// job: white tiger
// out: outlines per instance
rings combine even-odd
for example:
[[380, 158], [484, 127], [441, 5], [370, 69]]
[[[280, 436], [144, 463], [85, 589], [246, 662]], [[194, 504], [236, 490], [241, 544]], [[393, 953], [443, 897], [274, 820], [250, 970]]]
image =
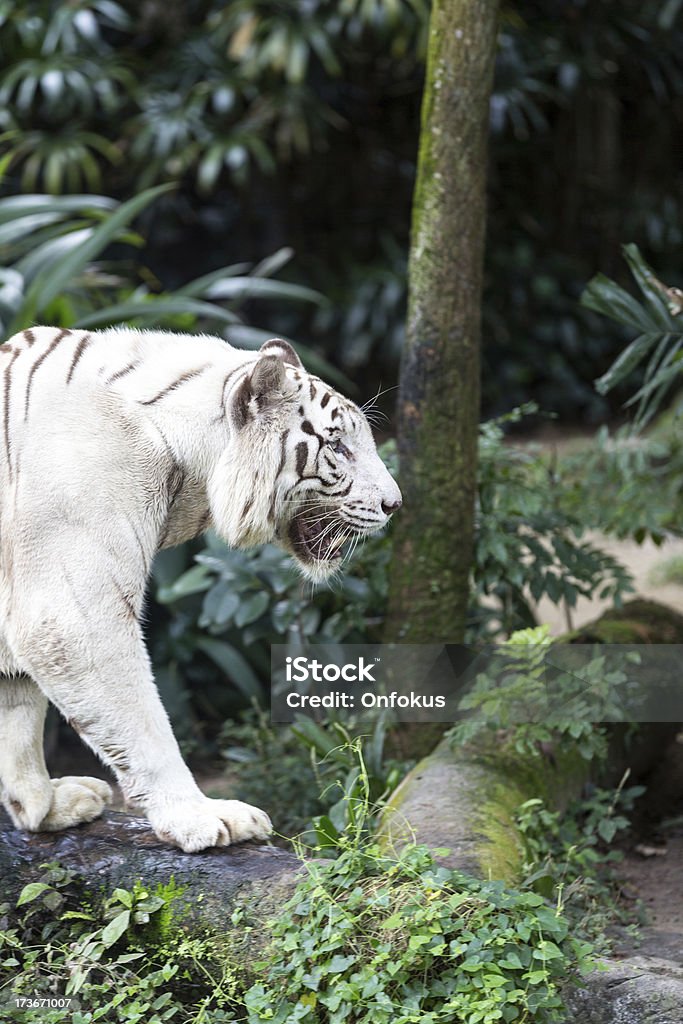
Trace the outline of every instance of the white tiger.
[[272, 339], [257, 353], [236, 350], [218, 338], [129, 330], [85, 331], [35, 327], [0, 345], [0, 787], [4, 804], [16, 826], [28, 830], [57, 830], [98, 817], [112, 793], [104, 782], [86, 777], [49, 778], [43, 757], [42, 734], [48, 698], [116, 774], [127, 800], [143, 808], [158, 837], [188, 852], [269, 835], [271, 825], [265, 812], [238, 801], [208, 799], [202, 794], [183, 761], [155, 686], [139, 622], [147, 577], [155, 552], [214, 528], [230, 545], [241, 547], [274, 541], [290, 552], [308, 577], [322, 580], [340, 566], [344, 541], [378, 530], [401, 504], [400, 491], [378, 456], [366, 417], [357, 407], [304, 369], [288, 342]]

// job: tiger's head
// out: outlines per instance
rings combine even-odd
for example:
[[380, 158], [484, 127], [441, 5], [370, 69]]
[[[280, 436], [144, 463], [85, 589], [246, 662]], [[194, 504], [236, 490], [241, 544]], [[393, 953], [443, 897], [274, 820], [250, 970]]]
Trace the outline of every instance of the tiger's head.
[[267, 342], [226, 399], [232, 428], [230, 443], [214, 474], [211, 502], [215, 527], [231, 545], [242, 547], [273, 541], [291, 553], [304, 573], [315, 581], [325, 579], [338, 569], [351, 542], [380, 530], [402, 505], [400, 490], [378, 455], [368, 420], [358, 407], [315, 376], [306, 372], [293, 348], [286, 342], [276, 338]]

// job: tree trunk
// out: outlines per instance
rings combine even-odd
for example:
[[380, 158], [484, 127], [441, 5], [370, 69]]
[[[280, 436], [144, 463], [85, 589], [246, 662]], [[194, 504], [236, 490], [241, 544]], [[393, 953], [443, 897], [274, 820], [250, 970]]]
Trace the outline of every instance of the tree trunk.
[[402, 361], [398, 419], [398, 440], [404, 508], [396, 523], [387, 639], [407, 643], [460, 641], [464, 632], [472, 551], [478, 431], [480, 314], [485, 223], [485, 195], [488, 112], [496, 43], [497, 0], [435, 0], [432, 12], [411, 240], [407, 337]]

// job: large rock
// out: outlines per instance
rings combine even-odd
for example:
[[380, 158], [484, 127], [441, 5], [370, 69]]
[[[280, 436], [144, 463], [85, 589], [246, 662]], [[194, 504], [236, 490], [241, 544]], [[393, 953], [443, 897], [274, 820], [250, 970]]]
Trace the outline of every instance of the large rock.
[[499, 754], [493, 746], [465, 752], [444, 738], [436, 749], [410, 772], [391, 796], [383, 817], [380, 834], [390, 847], [412, 839], [434, 848], [448, 848], [451, 852], [440, 860], [446, 865], [469, 874], [500, 879], [512, 884], [519, 882], [523, 849], [518, 840], [515, 815], [521, 803], [539, 796], [551, 807], [561, 807], [578, 794], [588, 775], [586, 763], [577, 755], [539, 756], [534, 760]]
[[657, 602], [641, 598], [634, 598], [620, 607], [607, 610], [598, 619], [575, 630], [562, 639], [574, 643], [631, 644], [683, 644], [683, 615], [667, 606]]
[[569, 1015], [566, 1022], [576, 1024], [683, 1024], [683, 968], [674, 962], [653, 957], [635, 956], [620, 962], [611, 960], [604, 961], [601, 970], [592, 973], [586, 980], [585, 987], [564, 993]]
[[23, 886], [39, 877], [41, 864], [55, 861], [77, 873], [77, 890], [110, 892], [116, 887], [131, 888], [139, 878], [148, 887], [167, 883], [172, 876], [177, 885], [185, 887], [183, 895], [176, 904], [177, 912], [185, 919], [225, 931], [231, 930], [230, 917], [235, 905], [248, 906], [252, 919], [266, 921], [292, 892], [301, 870], [301, 863], [293, 854], [273, 846], [250, 843], [187, 854], [159, 841], [144, 819], [127, 814], [109, 811], [92, 823], [60, 832], [29, 833], [14, 828], [8, 817], [0, 809], [0, 899], [14, 902]]

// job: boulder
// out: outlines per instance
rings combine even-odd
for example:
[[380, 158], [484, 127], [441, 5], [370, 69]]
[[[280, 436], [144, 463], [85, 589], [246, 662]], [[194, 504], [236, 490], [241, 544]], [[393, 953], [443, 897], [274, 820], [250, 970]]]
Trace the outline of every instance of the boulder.
[[654, 1024], [683, 1024], [683, 967], [672, 961], [655, 957], [633, 956], [623, 961], [605, 960], [600, 969], [591, 973], [585, 980], [585, 987], [565, 992], [565, 1001], [568, 1013], [567, 1024]]
[[265, 922], [290, 895], [298, 879], [302, 864], [292, 853], [270, 845], [249, 843], [188, 854], [161, 842], [143, 818], [110, 810], [91, 823], [59, 832], [28, 833], [15, 828], [6, 814], [0, 809], [0, 901], [14, 902], [25, 884], [38, 880], [42, 863], [55, 862], [76, 872], [76, 893], [103, 891], [108, 894], [116, 887], [131, 888], [138, 879], [148, 888], [167, 883], [171, 877], [185, 889], [175, 908], [183, 920], [229, 932], [231, 912], [237, 906], [248, 907], [252, 920]]

